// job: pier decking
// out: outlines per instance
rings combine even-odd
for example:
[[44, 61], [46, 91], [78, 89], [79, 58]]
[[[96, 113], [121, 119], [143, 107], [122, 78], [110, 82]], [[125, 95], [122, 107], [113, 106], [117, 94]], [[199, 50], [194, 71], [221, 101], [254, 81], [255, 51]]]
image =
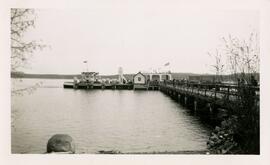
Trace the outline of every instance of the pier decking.
[[[160, 91], [164, 93], [183, 105], [195, 111], [203, 111], [208, 113], [212, 113], [219, 109], [223, 109], [230, 110], [234, 109], [236, 102], [243, 96], [240, 96], [238, 91], [244, 89], [237, 85], [223, 84], [211, 84], [189, 83], [180, 83], [166, 82], [160, 84]], [[248, 86], [245, 90], [250, 90], [253, 95], [255, 104], [259, 110], [260, 87]]]

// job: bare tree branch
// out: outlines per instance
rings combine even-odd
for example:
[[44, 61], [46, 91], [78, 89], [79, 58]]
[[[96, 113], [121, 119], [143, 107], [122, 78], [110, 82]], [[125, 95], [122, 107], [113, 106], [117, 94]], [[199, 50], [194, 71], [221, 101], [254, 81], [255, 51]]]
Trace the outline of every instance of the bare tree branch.
[[[23, 37], [26, 31], [27, 31], [31, 28], [35, 27], [36, 14], [34, 9], [26, 9], [12, 8], [11, 11], [10, 23], [11, 27], [10, 33], [11, 35], [11, 70], [12, 72], [16, 72], [23, 68], [29, 66], [28, 62], [27, 62], [30, 57], [32, 56], [35, 51], [40, 50], [41, 50], [47, 46], [43, 44], [34, 40], [32, 41], [25, 41]], [[21, 92], [25, 90], [26, 89], [12, 89], [12, 93], [16, 94]], [[31, 91], [34, 88], [31, 88], [33, 87], [27, 89]]]

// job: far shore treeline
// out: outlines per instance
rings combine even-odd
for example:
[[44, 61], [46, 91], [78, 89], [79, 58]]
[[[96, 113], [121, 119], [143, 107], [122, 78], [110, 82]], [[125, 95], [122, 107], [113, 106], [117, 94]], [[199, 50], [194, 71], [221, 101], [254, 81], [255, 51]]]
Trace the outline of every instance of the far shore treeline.
[[[29, 78], [46, 79], [73, 79], [74, 77], [78, 77], [78, 78], [82, 75], [78, 74], [32, 74], [21, 72], [11, 72], [11, 78]], [[185, 73], [172, 73], [172, 77], [175, 79], [186, 79], [190, 76], [197, 76], [201, 74]], [[102, 79], [103, 78], [118, 79], [118, 75], [116, 74], [114, 75], [100, 75]], [[135, 74], [124, 74], [124, 75], [127, 79], [132, 80], [134, 75], [137, 73], [133, 73]]]
[[[75, 77], [81, 78], [79, 77], [82, 75], [78, 74], [68, 74], [70, 75], [64, 74], [32, 74], [21, 72], [11, 72], [11, 78], [25, 78], [44, 79], [72, 79]], [[204, 74], [186, 73], [171, 73], [173, 78], [174, 79], [179, 80], [183, 79], [198, 80], [205, 80], [212, 81], [217, 76], [213, 74]], [[232, 78], [236, 76], [228, 75], [220, 75], [224, 81], [237, 81]], [[118, 79], [118, 75], [116, 74], [114, 75], [100, 75], [101, 78]], [[128, 80], [132, 80], [135, 74], [124, 74], [124, 75]], [[256, 80], [259, 81], [259, 73], [255, 73], [257, 74], [253, 74]]]

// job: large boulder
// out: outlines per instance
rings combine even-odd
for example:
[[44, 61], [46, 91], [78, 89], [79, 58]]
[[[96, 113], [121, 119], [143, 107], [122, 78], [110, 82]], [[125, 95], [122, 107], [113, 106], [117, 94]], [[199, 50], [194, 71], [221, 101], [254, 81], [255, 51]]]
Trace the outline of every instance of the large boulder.
[[57, 135], [53, 135], [49, 140], [47, 144], [47, 153], [57, 152], [68, 153], [75, 153], [75, 145], [73, 140], [71, 136], [64, 134], [55, 134]]

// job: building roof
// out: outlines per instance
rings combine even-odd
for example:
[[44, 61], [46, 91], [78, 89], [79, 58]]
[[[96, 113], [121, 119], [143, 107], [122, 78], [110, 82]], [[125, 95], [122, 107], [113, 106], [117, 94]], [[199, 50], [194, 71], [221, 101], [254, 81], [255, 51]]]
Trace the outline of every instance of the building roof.
[[146, 77], [143, 73], [139, 72], [133, 76], [133, 78], [138, 75], [141, 75], [145, 77], [146, 79]]

